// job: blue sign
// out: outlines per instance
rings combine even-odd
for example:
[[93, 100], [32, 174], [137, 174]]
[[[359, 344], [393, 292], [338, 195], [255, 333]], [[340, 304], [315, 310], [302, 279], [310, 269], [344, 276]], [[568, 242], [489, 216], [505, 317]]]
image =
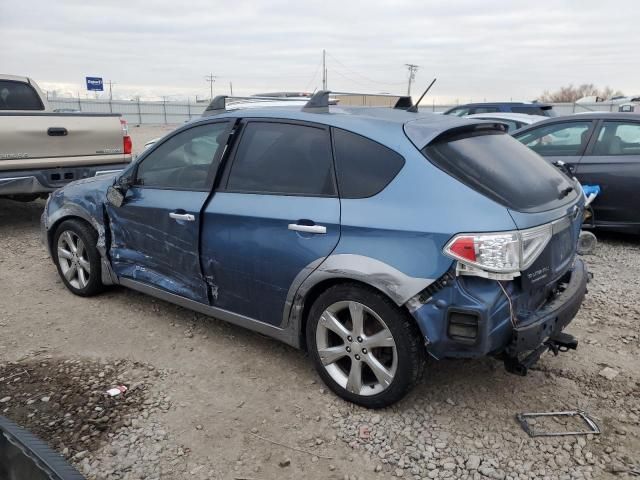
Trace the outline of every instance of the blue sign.
[[102, 91], [104, 90], [103, 85], [103, 79], [100, 77], [86, 77], [86, 82], [87, 90], [92, 91]]

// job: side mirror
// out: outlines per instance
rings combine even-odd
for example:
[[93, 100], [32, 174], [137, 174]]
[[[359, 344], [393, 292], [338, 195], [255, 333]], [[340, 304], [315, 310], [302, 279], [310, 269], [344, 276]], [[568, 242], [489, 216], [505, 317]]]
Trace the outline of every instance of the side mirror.
[[112, 205], [119, 208], [124, 203], [125, 193], [122, 192], [118, 186], [110, 186], [107, 191], [106, 197], [108, 202]]
[[132, 183], [131, 177], [120, 177], [114, 184], [108, 188], [106, 196], [108, 202], [112, 205], [116, 207], [121, 207], [124, 201], [126, 194]]

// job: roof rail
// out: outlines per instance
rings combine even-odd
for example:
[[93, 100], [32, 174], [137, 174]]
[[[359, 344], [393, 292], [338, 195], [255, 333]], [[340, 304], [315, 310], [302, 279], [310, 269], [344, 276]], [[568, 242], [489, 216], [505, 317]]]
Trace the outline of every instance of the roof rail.
[[407, 96], [387, 94], [379, 94], [352, 92], [341, 92], [326, 90], [320, 90], [313, 95], [305, 105], [302, 110], [311, 113], [327, 113], [329, 105], [332, 103], [329, 97], [335, 95], [339, 96], [344, 95], [370, 97], [388, 97], [397, 98], [397, 100], [393, 107], [399, 109], [407, 109], [413, 106], [411, 97]]
[[203, 113], [203, 116], [208, 116], [215, 115], [227, 112], [227, 100], [237, 100], [260, 103], [261, 102], [285, 102], [289, 101], [294, 102], [299, 102], [304, 101], [299, 98], [264, 96], [234, 96], [220, 95], [213, 98]]

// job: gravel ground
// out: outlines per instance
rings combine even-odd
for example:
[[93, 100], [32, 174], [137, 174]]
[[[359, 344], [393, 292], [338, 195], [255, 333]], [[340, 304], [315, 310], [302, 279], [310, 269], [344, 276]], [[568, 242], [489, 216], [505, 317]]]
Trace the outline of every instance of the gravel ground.
[[[348, 404], [328, 393], [303, 354], [270, 339], [119, 287], [88, 300], [68, 294], [40, 243], [38, 222], [43, 202], [23, 204], [0, 199], [0, 413], [37, 433], [65, 456], [90, 479], [290, 479], [451, 478], [550, 478], [631, 478], [640, 467], [640, 313], [640, 240], [616, 236], [601, 236], [596, 254], [585, 257], [594, 275], [584, 306], [569, 329], [580, 340], [579, 350], [554, 357], [547, 353], [526, 378], [509, 375], [495, 360], [430, 362], [423, 382], [401, 403], [382, 411], [370, 411]], [[514, 419], [517, 412], [576, 409], [586, 410], [601, 425], [601, 436], [552, 438], [529, 438]], [[131, 128], [137, 146], [169, 129]], [[103, 392], [121, 383], [131, 388], [126, 394], [109, 399]], [[545, 427], [567, 429], [567, 422], [552, 422]]]

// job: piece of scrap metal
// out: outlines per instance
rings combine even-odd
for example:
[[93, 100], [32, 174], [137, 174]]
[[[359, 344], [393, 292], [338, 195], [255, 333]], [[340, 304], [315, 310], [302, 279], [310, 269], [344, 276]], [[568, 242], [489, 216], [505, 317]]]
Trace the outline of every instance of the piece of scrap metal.
[[[532, 437], [547, 436], [570, 436], [577, 435], [600, 434], [601, 430], [594, 420], [585, 412], [580, 410], [574, 411], [548, 412], [532, 413], [520, 413], [516, 414], [516, 418], [522, 427], [524, 431]], [[585, 424], [588, 428], [586, 430], [576, 431], [557, 432], [537, 431], [529, 424], [528, 419], [533, 419], [541, 417], [562, 417], [560, 416], [573, 417], [578, 417], [583, 420]]]

